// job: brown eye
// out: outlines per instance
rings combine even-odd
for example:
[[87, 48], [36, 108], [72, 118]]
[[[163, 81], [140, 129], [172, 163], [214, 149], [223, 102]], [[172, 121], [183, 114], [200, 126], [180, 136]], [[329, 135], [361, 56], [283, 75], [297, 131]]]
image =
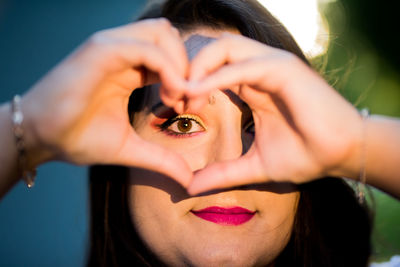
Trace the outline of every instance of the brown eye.
[[192, 126], [192, 121], [189, 119], [186, 118], [178, 120], [177, 125], [178, 128], [180, 132], [185, 133], [189, 132], [191, 130]]
[[179, 135], [186, 136], [184, 135], [189, 135], [195, 133], [202, 132], [206, 130], [206, 128], [200, 117], [190, 114], [184, 114], [171, 118], [159, 126], [161, 130], [168, 133], [168, 134]]

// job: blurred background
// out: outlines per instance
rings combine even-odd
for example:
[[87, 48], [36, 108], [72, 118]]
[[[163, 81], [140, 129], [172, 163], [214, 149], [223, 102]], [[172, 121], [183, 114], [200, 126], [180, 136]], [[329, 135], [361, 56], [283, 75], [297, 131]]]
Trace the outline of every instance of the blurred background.
[[[339, 92], [359, 108], [368, 107], [371, 113], [400, 117], [400, 58], [397, 32], [399, 24], [397, 10], [394, 1], [354, 0], [346, 0], [328, 1], [320, 1], [320, 9], [329, 25], [329, 31], [330, 40], [327, 53], [315, 60], [316, 66], [321, 66], [324, 74]], [[400, 255], [400, 202], [381, 192], [371, 188], [372, 194], [369, 203], [375, 213], [373, 238], [374, 250], [373, 260], [379, 262], [389, 260], [392, 255]]]
[[[359, 108], [368, 107], [372, 113], [400, 117], [400, 59], [397, 40], [398, 26], [395, 1], [349, 0], [263, 0], [263, 4], [285, 24], [311, 59], [314, 65], [339, 92]], [[0, 266], [84, 266], [88, 247], [88, 199], [87, 168], [60, 163], [50, 163], [39, 168], [36, 186], [28, 190], [23, 183], [19, 184], [0, 201]], [[98, 30], [128, 23], [135, 18], [146, 4], [146, 0], [80, 0], [0, 0], [0, 103], [8, 101], [17, 93], [24, 93], [41, 77], [92, 33]], [[392, 255], [400, 255], [400, 205], [398, 201], [374, 189], [369, 202], [375, 211], [374, 242], [374, 261], [388, 261]]]
[[[35, 187], [28, 190], [25, 184], [21, 182], [0, 201], [0, 267], [13, 266], [85, 266], [88, 249], [88, 196], [87, 169], [62, 163], [50, 163], [39, 168]], [[116, 0], [112, 1], [98, 0], [0, 0], [0, 103], [8, 101], [17, 93], [22, 93], [27, 90], [42, 76], [94, 32], [103, 29], [117, 26], [131, 22], [145, 4], [145, 0]]]

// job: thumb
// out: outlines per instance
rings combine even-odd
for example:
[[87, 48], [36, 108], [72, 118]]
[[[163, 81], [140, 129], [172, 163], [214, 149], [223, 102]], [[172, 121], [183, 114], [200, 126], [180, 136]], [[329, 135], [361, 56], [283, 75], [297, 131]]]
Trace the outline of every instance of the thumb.
[[132, 130], [131, 136], [127, 140], [118, 157], [115, 163], [129, 166], [133, 166], [158, 172], [168, 176], [176, 181], [186, 188], [192, 179], [193, 174], [192, 171], [186, 162], [181, 156], [158, 145], [146, 141], [142, 139]]
[[234, 160], [215, 163], [203, 169], [196, 172], [190, 184], [187, 188], [189, 194], [193, 195], [210, 190], [232, 187], [247, 184], [266, 182], [267, 178], [263, 173], [260, 165], [258, 162], [257, 157], [248, 155], [244, 155], [238, 159]]

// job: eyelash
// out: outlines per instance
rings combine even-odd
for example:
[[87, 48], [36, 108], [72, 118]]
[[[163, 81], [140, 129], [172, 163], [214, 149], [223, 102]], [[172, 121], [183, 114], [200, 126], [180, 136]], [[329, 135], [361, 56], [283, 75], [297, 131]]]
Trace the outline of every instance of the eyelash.
[[[156, 125], [160, 130], [160, 131], [164, 132], [168, 135], [170, 135], [176, 137], [188, 137], [192, 135], [203, 131], [207, 129], [206, 128], [201, 120], [201, 119], [196, 116], [187, 114], [183, 114], [185, 115], [180, 115], [173, 117], [170, 118], [161, 124]], [[200, 131], [197, 131], [189, 133], [180, 133], [167, 128], [174, 124], [172, 123], [186, 119], [194, 122], [204, 130]], [[252, 135], [255, 135], [254, 122], [252, 119], [251, 121], [247, 122], [244, 128], [244, 131]], [[249, 129], [254, 128], [251, 130]]]
[[[187, 114], [183, 114], [185, 115], [180, 115], [173, 117], [170, 118], [166, 121], [161, 124], [157, 125], [156, 125], [161, 131], [167, 133], [165, 134], [170, 135], [176, 137], [187, 137], [192, 136], [192, 135], [206, 130], [206, 128], [201, 120], [201, 119], [196, 116]], [[189, 120], [195, 122], [198, 126], [202, 128], [202, 130], [188, 133], [182, 133], [174, 131], [175, 130], [167, 129], [174, 123], [178, 121], [185, 120], [183, 119]]]

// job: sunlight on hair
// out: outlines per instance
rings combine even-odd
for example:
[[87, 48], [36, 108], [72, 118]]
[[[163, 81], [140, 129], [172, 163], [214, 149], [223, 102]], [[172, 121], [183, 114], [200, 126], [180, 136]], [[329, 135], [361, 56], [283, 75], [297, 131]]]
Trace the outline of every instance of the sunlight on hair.
[[325, 53], [328, 45], [329, 37], [329, 32], [327, 24], [324, 22], [318, 9], [318, 3], [325, 2], [334, 0], [258, 0], [263, 5], [282, 23], [293, 36], [299, 45], [305, 53], [307, 57], [314, 57]]

